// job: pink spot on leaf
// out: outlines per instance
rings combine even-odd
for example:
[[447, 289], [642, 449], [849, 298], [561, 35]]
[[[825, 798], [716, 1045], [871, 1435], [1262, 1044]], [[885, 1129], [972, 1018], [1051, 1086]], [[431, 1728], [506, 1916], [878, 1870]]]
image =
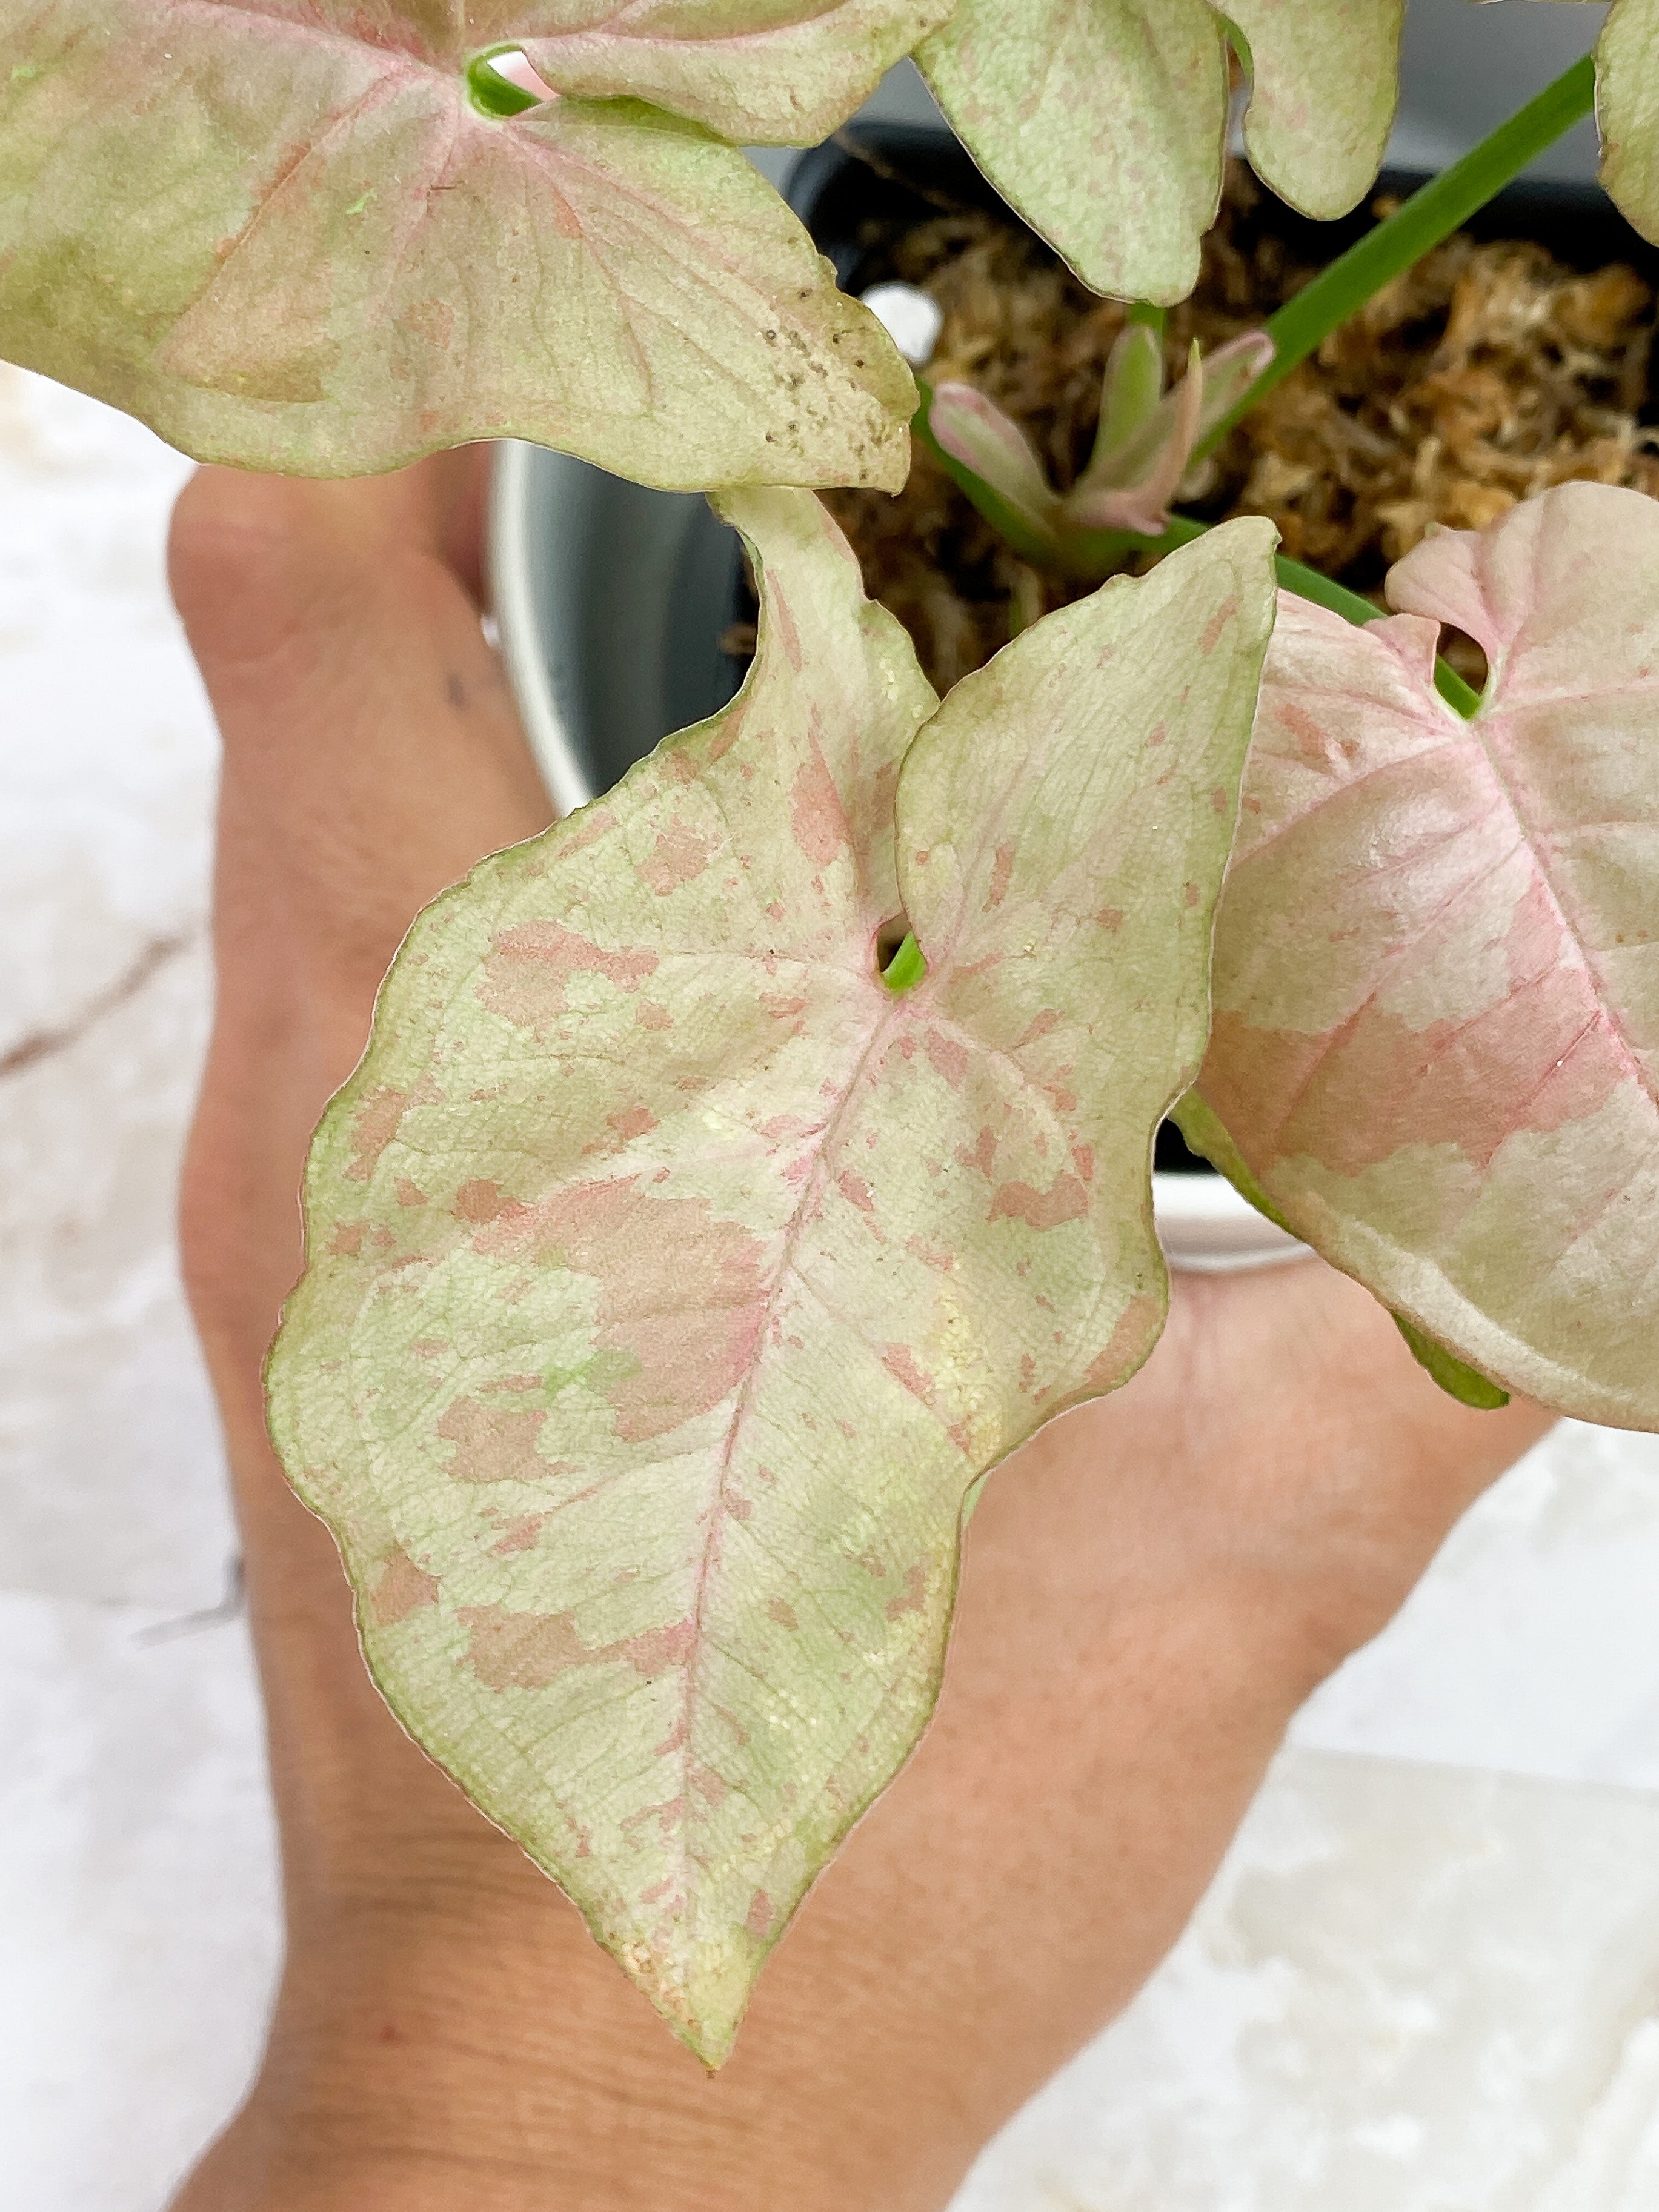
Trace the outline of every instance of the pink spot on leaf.
[[791, 823], [795, 842], [807, 860], [820, 869], [830, 865], [850, 843], [848, 827], [840, 793], [820, 751], [815, 744], [809, 759], [798, 769], [790, 790]]
[[598, 975], [623, 991], [635, 991], [660, 964], [653, 951], [607, 952], [575, 932], [551, 921], [537, 921], [501, 930], [485, 961], [477, 995], [490, 1011], [520, 1027], [542, 1032], [568, 1009], [568, 986], [577, 975]]
[[930, 1027], [924, 1034], [924, 1045], [929, 1061], [945, 1083], [952, 1088], [959, 1088], [967, 1074], [971, 1062], [971, 1054], [959, 1039]]
[[659, 833], [652, 853], [638, 866], [640, 877], [657, 896], [665, 896], [692, 881], [706, 869], [716, 849], [688, 823], [676, 820], [666, 831]]
[[922, 1613], [926, 1608], [926, 1569], [919, 1561], [907, 1569], [904, 1592], [887, 1601], [884, 1608], [886, 1618], [891, 1622], [910, 1613]]
[[376, 1626], [398, 1626], [417, 1608], [437, 1603], [440, 1587], [436, 1578], [423, 1571], [400, 1547], [393, 1550], [387, 1558], [369, 1602], [369, 1612]]
[[738, 1224], [716, 1216], [706, 1199], [658, 1196], [654, 1186], [628, 1178], [569, 1186], [504, 1219], [477, 1239], [479, 1249], [560, 1262], [600, 1285], [597, 1348], [625, 1355], [625, 1370], [605, 1386], [621, 1438], [634, 1443], [663, 1435], [719, 1404], [732, 1392], [757, 1356], [765, 1297], [763, 1243]]
[[476, 1224], [486, 1224], [497, 1218], [506, 1207], [507, 1201], [498, 1183], [484, 1179], [474, 1179], [464, 1184], [457, 1190], [453, 1211], [457, 1218]]
[[1015, 1218], [1038, 1231], [1044, 1231], [1086, 1217], [1089, 1201], [1084, 1184], [1075, 1176], [1062, 1172], [1047, 1191], [1039, 1191], [1024, 1181], [1012, 1181], [1000, 1186], [994, 1196], [988, 1219]]
[[534, 1481], [545, 1479], [550, 1470], [535, 1449], [548, 1414], [542, 1409], [515, 1409], [475, 1396], [461, 1396], [453, 1401], [437, 1422], [437, 1435], [456, 1447], [445, 1471], [453, 1480], [487, 1483], [512, 1480]]
[[1237, 597], [1234, 593], [1217, 611], [1205, 628], [1200, 639], [1200, 652], [1205, 658], [1212, 654], [1229, 625], [1237, 616], [1239, 606]]
[[994, 1132], [988, 1126], [981, 1127], [972, 1149], [958, 1147], [954, 1154], [957, 1163], [989, 1178], [994, 1170], [997, 1140]]
[[659, 1126], [657, 1119], [643, 1104], [607, 1115], [607, 1125], [624, 1141], [649, 1133]]
[[574, 1613], [547, 1614], [514, 1612], [495, 1604], [459, 1608], [458, 1617], [469, 1633], [467, 1662], [475, 1675], [490, 1689], [544, 1689], [578, 1667], [625, 1663], [644, 1680], [653, 1680], [689, 1663], [695, 1639], [695, 1624], [688, 1619], [608, 1644], [589, 1644], [577, 1633]]
[[992, 875], [983, 908], [986, 912], [994, 911], [1004, 902], [1011, 882], [1015, 849], [1012, 841], [999, 845], [994, 851]]

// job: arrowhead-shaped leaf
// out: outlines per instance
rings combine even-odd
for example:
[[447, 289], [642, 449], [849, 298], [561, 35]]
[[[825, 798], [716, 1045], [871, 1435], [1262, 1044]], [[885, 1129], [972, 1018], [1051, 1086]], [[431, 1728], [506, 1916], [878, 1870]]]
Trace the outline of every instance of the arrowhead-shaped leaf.
[[952, 18], [920, 47], [917, 58], [946, 113], [988, 177], [1090, 286], [1104, 294], [1170, 303], [1186, 297], [1198, 276], [1200, 240], [1218, 206], [1228, 104], [1227, 18], [1236, 23], [1252, 46], [1253, 98], [1245, 131], [1250, 156], [1267, 183], [1304, 212], [1328, 219], [1353, 206], [1376, 176], [1396, 103], [1398, 50], [1405, 0], [1231, 0], [1224, 11], [1194, 0], [963, 0]]
[[738, 153], [692, 124], [631, 100], [560, 100], [508, 121], [480, 114], [465, 88], [467, 58], [509, 10], [383, 0], [373, 9], [328, 0], [57, 0], [0, 30], [0, 354], [125, 407], [195, 456], [320, 476], [378, 471], [466, 440], [521, 434], [650, 483], [688, 487], [740, 481], [899, 485], [906, 474], [912, 380], [876, 319], [842, 295], [794, 216]]
[[[1156, 1338], [1165, 1303], [1147, 1176], [1154, 1124], [1196, 1067], [1207, 1024], [1207, 945], [1272, 606], [1269, 526], [1235, 522], [1135, 583], [1119, 581], [1037, 625], [958, 690], [909, 750], [934, 702], [897, 623], [863, 599], [853, 556], [816, 501], [778, 491], [729, 501], [756, 554], [763, 598], [757, 661], [732, 707], [665, 744], [604, 800], [477, 870], [418, 921], [383, 991], [370, 1049], [318, 1134], [307, 1183], [308, 1265], [270, 1365], [272, 1429], [292, 1478], [341, 1539], [375, 1677], [411, 1731], [581, 1906], [596, 1934], [703, 2058], [726, 2056], [755, 1976], [810, 1882], [914, 1745], [937, 1696], [966, 1504], [983, 1474], [1055, 1412], [1124, 1381]], [[896, 996], [878, 966], [902, 908], [927, 955], [926, 979]]]
[[629, 94], [698, 121], [728, 138], [749, 143], [814, 144], [836, 129], [873, 90], [884, 71], [949, 16], [953, 0], [644, 0], [644, 4], [618, 5], [616, 0], [538, 0], [514, 15], [503, 36], [518, 38], [547, 82], [568, 94], [597, 98]]
[[[1393, 570], [1387, 588], [1399, 615], [1358, 630], [1320, 609], [1285, 598], [1267, 665], [1236, 854], [1217, 928], [1214, 1032], [1199, 1088], [1274, 1209], [1302, 1236], [1480, 1375], [1571, 1414], [1620, 1425], [1659, 1428], [1659, 507], [1635, 492], [1574, 483], [1517, 507], [1484, 533], [1433, 536]], [[1437, 697], [1431, 667], [1441, 623], [1476, 637], [1493, 670], [1488, 698], [1466, 722]]]

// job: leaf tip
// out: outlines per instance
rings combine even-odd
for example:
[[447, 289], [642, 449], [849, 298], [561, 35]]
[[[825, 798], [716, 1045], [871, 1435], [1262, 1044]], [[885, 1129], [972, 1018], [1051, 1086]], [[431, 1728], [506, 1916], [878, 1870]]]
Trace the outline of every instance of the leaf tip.
[[1436, 1340], [1396, 1311], [1392, 1316], [1412, 1355], [1438, 1387], [1458, 1401], [1475, 1410], [1498, 1410], [1510, 1403], [1510, 1394], [1463, 1362]]

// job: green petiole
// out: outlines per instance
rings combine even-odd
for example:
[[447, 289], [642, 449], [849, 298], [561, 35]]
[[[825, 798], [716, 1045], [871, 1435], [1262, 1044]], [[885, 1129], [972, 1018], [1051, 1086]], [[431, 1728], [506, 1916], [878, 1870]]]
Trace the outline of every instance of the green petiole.
[[[944, 450], [932, 434], [927, 420], [931, 392], [925, 380], [917, 379], [922, 398], [911, 427], [970, 501], [1012, 550], [1034, 566], [1062, 572], [1079, 581], [1102, 581], [1132, 555], [1168, 554], [1206, 534], [1213, 526], [1188, 517], [1172, 516], [1168, 529], [1156, 538], [1127, 532], [1081, 532], [1071, 540], [1058, 560], [1056, 545], [1035, 533], [981, 477]], [[1282, 556], [1275, 557], [1279, 583], [1285, 591], [1334, 611], [1359, 627], [1382, 618], [1382, 611], [1365, 599], [1294, 560]], [[1435, 685], [1443, 699], [1464, 718], [1473, 715], [1480, 705], [1479, 695], [1442, 659], [1436, 659]]]
[[887, 988], [896, 995], [908, 992], [923, 979], [927, 972], [927, 963], [914, 933], [906, 935], [881, 973], [881, 980]]
[[1387, 285], [1453, 234], [1562, 134], [1594, 110], [1595, 81], [1594, 55], [1584, 56], [1459, 161], [1425, 185], [1317, 276], [1265, 325], [1277, 349], [1273, 362], [1229, 415], [1197, 448], [1194, 458], [1200, 459], [1318, 345]]
[[465, 69], [465, 81], [471, 102], [477, 112], [493, 120], [509, 119], [541, 104], [536, 96], [501, 75], [492, 64], [498, 55], [520, 52], [514, 44], [498, 45], [472, 57]]

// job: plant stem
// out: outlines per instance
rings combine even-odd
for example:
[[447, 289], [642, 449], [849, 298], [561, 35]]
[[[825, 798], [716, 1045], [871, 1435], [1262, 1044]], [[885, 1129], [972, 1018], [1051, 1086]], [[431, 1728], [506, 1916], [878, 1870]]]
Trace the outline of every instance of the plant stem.
[[1385, 286], [1447, 238], [1521, 173], [1537, 155], [1595, 107], [1595, 56], [1585, 55], [1463, 158], [1425, 185], [1310, 282], [1271, 319], [1266, 326], [1275, 344], [1275, 358], [1225, 419], [1200, 443], [1194, 458], [1202, 458], [1294, 368]]
[[987, 483], [938, 443], [931, 429], [932, 386], [920, 375], [915, 380], [921, 400], [911, 422], [912, 434], [923, 444], [1011, 550], [1030, 566], [1053, 572], [1057, 566], [1055, 545], [1034, 528]]
[[[1040, 569], [1056, 570], [1079, 581], [1102, 582], [1133, 555], [1165, 555], [1204, 536], [1213, 526], [1188, 517], [1173, 516], [1166, 531], [1156, 538], [1123, 530], [1081, 533], [1070, 539], [1063, 550], [1037, 538], [988, 484], [937, 444], [927, 424], [929, 387], [918, 379], [922, 398], [912, 427], [981, 514], [1023, 560]], [[1291, 593], [1327, 608], [1360, 627], [1382, 617], [1382, 611], [1364, 598], [1299, 562], [1279, 555], [1275, 561], [1280, 586]], [[1435, 686], [1443, 700], [1466, 719], [1480, 705], [1479, 695], [1442, 659], [1436, 659]]]
[[[1206, 534], [1213, 526], [1188, 517], [1174, 516], [1164, 534], [1154, 538], [1124, 532], [1092, 533], [1075, 542], [1079, 552], [1085, 552], [1088, 571], [1104, 576], [1127, 555], [1140, 553], [1167, 554]], [[1382, 611], [1363, 597], [1288, 556], [1274, 556], [1280, 586], [1291, 593], [1324, 608], [1361, 627], [1382, 618]], [[1465, 718], [1473, 715], [1480, 703], [1479, 694], [1443, 659], [1436, 659], [1435, 686], [1444, 701]]]

